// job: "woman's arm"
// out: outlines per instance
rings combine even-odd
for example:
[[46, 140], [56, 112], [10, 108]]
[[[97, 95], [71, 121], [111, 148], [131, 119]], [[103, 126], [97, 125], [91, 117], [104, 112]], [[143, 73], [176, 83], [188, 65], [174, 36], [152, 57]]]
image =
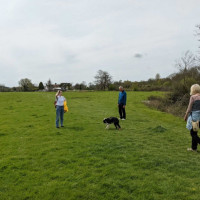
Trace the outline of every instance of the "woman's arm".
[[190, 112], [191, 112], [193, 103], [194, 101], [193, 97], [191, 95], [188, 107], [184, 117], [185, 122], [186, 121]]
[[55, 96], [57, 97], [59, 95], [59, 91], [58, 91]]

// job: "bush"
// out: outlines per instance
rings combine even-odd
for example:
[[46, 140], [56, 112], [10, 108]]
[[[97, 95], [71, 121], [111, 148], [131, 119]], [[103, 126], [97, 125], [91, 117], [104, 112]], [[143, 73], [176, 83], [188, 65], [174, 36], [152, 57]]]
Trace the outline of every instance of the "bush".
[[171, 97], [172, 93], [168, 93], [170, 94], [167, 94], [163, 97], [156, 96], [152, 96], [148, 97], [148, 103], [146, 103], [149, 107], [154, 108], [163, 112], [167, 112], [180, 117], [183, 117], [187, 108], [187, 107], [189, 100], [190, 96], [189, 94], [185, 94], [179, 101], [173, 102], [171, 99]]

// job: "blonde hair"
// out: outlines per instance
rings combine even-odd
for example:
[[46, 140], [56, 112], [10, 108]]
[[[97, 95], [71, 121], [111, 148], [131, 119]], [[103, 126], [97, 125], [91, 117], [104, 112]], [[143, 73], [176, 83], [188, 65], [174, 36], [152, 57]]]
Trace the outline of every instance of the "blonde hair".
[[199, 84], [194, 84], [193, 86], [192, 84], [190, 91], [190, 95], [194, 95], [198, 93], [200, 93], [200, 88]]

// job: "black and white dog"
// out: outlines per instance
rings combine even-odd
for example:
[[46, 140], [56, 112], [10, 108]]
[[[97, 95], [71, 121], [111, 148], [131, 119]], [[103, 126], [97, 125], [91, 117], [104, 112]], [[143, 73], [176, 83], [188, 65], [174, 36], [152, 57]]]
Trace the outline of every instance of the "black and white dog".
[[107, 125], [106, 128], [107, 129], [109, 129], [110, 124], [114, 123], [114, 124], [116, 128], [117, 129], [121, 129], [121, 127], [120, 127], [118, 118], [114, 117], [110, 117], [108, 118], [104, 118], [103, 123], [105, 123]]

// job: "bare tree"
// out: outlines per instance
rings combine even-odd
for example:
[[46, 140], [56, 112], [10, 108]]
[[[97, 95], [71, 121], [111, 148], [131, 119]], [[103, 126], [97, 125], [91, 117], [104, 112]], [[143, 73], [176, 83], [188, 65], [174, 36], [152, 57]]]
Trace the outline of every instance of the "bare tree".
[[23, 78], [25, 79], [21, 79], [19, 82], [19, 85], [22, 89], [24, 91], [30, 91], [34, 90], [34, 86], [35, 87], [32, 83], [30, 79], [26, 78]]
[[51, 79], [49, 79], [46, 84], [47, 89], [48, 91], [52, 91], [53, 89], [52, 83]]
[[184, 55], [178, 60], [176, 62], [176, 66], [179, 70], [181, 72], [188, 71], [188, 70], [196, 65], [196, 61], [197, 61], [195, 54], [194, 56], [193, 53], [188, 50], [189, 51], [186, 51]]
[[109, 86], [112, 82], [112, 78], [111, 76], [108, 72], [100, 70], [96, 73], [98, 74], [95, 76], [95, 82], [97, 86], [100, 90], [104, 90], [108, 89]]
[[183, 87], [186, 93], [187, 91], [188, 93], [188, 86], [187, 79], [190, 78], [194, 78], [195, 74], [195, 71], [193, 70], [192, 69], [197, 66], [197, 58], [193, 53], [188, 50], [189, 51], [186, 51], [184, 55], [178, 60], [176, 62], [176, 66], [179, 70], [179, 76], [180, 76], [183, 83]]

